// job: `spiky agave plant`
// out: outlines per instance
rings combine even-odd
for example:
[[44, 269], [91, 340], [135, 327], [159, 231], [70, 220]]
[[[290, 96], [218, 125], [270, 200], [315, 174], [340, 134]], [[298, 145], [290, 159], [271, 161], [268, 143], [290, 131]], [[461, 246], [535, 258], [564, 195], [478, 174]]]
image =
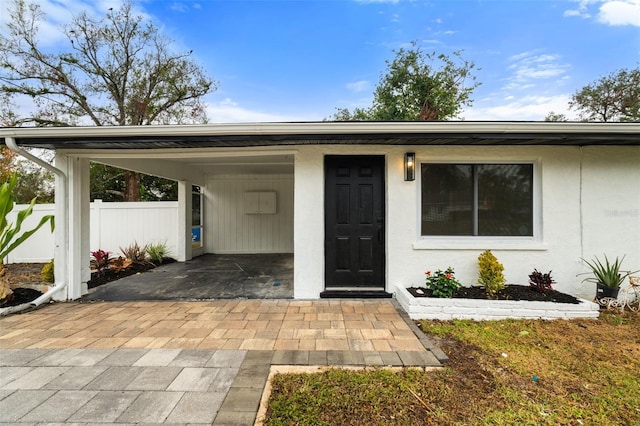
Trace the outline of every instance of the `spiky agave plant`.
[[17, 183], [17, 176], [13, 175], [9, 180], [0, 185], [0, 303], [10, 300], [13, 292], [10, 288], [6, 275], [6, 270], [3, 261], [6, 256], [42, 227], [45, 223], [50, 222], [52, 232], [54, 228], [54, 219], [53, 215], [45, 215], [33, 229], [20, 233], [24, 220], [31, 215], [36, 201], [36, 197], [31, 201], [28, 207], [18, 212], [14, 223], [8, 223], [8, 216], [14, 207], [14, 200], [13, 191]]
[[596, 255], [592, 261], [582, 259], [589, 268], [593, 276], [585, 278], [583, 281], [592, 282], [613, 288], [618, 288], [628, 276], [639, 271], [628, 271], [621, 273], [620, 269], [623, 261], [626, 256], [624, 254], [620, 260], [617, 256], [611, 263], [605, 254], [603, 263]]

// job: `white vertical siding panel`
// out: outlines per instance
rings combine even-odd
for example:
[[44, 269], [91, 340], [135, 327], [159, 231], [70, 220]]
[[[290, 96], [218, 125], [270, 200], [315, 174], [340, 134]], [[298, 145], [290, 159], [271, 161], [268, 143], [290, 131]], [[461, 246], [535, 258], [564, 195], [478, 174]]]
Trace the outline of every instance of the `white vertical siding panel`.
[[[205, 212], [206, 222], [205, 226], [212, 228], [207, 230], [210, 240], [206, 250], [215, 253], [248, 253], [293, 252], [293, 175], [238, 175], [236, 176], [218, 176], [209, 178], [207, 187], [210, 193], [209, 209]], [[243, 194], [248, 191], [276, 191], [277, 214], [245, 214]]]

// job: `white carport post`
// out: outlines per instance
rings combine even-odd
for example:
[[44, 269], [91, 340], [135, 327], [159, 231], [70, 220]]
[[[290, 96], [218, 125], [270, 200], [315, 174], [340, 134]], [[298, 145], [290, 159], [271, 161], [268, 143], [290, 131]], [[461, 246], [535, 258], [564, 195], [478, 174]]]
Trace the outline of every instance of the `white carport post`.
[[[64, 171], [67, 177], [66, 186], [66, 191], [58, 191], [59, 186], [66, 184], [60, 179], [56, 179], [56, 189], [55, 212], [56, 218], [67, 218], [66, 224], [56, 220], [55, 238], [56, 242], [54, 254], [56, 260], [54, 274], [63, 273], [61, 268], [66, 268], [68, 283], [65, 294], [57, 294], [56, 299], [69, 300], [77, 299], [88, 292], [87, 282], [90, 278], [90, 215], [89, 192], [89, 159], [72, 157], [56, 152], [55, 166]], [[67, 228], [67, 241], [61, 241], [65, 234], [63, 227]], [[66, 216], [61, 210], [65, 208]]]
[[192, 259], [192, 183], [189, 181], [180, 180], [178, 183], [178, 230], [177, 243], [178, 247], [177, 260], [183, 262]]

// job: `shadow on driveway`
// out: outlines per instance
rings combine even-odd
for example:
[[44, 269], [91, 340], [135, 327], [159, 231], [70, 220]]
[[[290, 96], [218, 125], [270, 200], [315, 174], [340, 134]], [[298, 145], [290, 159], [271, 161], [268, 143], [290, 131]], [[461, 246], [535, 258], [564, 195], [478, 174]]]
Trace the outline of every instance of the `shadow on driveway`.
[[90, 290], [83, 300], [98, 301], [169, 300], [249, 299], [293, 299], [293, 254], [265, 254], [221, 255], [207, 254], [186, 262], [178, 262], [158, 267], [149, 271], [117, 280]]

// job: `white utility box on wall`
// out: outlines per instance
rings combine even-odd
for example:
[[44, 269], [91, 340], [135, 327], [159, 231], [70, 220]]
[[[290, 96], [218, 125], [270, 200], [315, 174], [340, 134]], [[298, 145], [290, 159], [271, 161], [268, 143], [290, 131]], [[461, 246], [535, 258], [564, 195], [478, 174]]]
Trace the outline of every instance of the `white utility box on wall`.
[[276, 191], [251, 191], [249, 192], [244, 192], [243, 197], [245, 214], [276, 214]]

